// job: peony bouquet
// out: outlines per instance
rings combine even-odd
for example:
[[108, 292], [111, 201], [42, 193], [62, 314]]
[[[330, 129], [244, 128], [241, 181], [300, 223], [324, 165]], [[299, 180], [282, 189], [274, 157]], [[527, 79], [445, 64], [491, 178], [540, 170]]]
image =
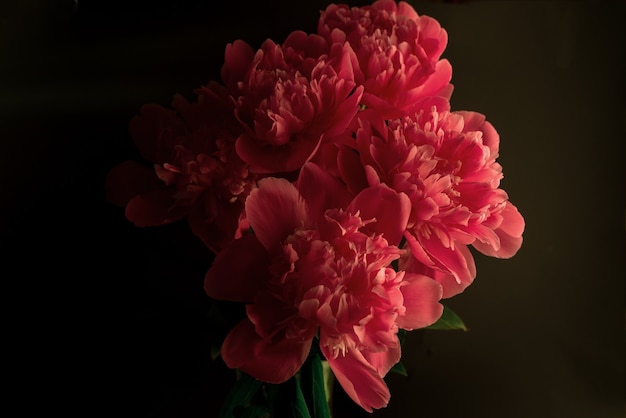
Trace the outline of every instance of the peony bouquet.
[[129, 160], [113, 168], [107, 177], [108, 200], [125, 207], [126, 217], [138, 226], [157, 226], [185, 219], [190, 229], [215, 256], [205, 277], [205, 290], [211, 300], [236, 302], [242, 309], [220, 345], [219, 356], [240, 376], [222, 409], [222, 416], [230, 416], [245, 407], [249, 416], [273, 416], [288, 401], [297, 416], [329, 416], [325, 371], [330, 373], [351, 399], [367, 411], [386, 406], [391, 396], [383, 377], [392, 370], [401, 370], [401, 342], [404, 332], [422, 328], [463, 328], [463, 322], [440, 302], [462, 292], [477, 276], [470, 246], [488, 256], [509, 258], [521, 247], [524, 219], [499, 186], [503, 170], [497, 161], [500, 136], [481, 113], [450, 109], [452, 65], [441, 57], [447, 42], [447, 33], [434, 18], [419, 15], [408, 3], [380, 0], [362, 8], [333, 3], [321, 13], [315, 34], [295, 30], [280, 44], [268, 38], [257, 51], [240, 39], [226, 46], [220, 81], [211, 81], [196, 90], [192, 101], [176, 95], [170, 108], [148, 103], [130, 123], [131, 138], [147, 163]]

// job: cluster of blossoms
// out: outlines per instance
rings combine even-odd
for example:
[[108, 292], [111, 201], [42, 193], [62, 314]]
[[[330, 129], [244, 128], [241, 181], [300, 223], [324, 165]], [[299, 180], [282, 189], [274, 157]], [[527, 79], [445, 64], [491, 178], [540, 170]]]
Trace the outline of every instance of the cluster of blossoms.
[[217, 255], [205, 279], [205, 290], [211, 298], [245, 303], [247, 317], [230, 331], [220, 350], [225, 363], [267, 383], [282, 383], [297, 374], [315, 341], [337, 379], [350, 397], [367, 411], [386, 406], [391, 396], [383, 378], [402, 355], [397, 331], [423, 328], [437, 322], [443, 310], [440, 300], [461, 293], [477, 276], [470, 246], [488, 256], [511, 258], [521, 246], [525, 221], [499, 186], [503, 170], [497, 162], [499, 135], [481, 113], [450, 110], [452, 90], [450, 62], [441, 58], [448, 36], [435, 19], [418, 15], [408, 3], [380, 0], [367, 7], [330, 4], [321, 14], [316, 33], [293, 32], [280, 45], [268, 39], [256, 51], [241, 39], [227, 45], [220, 80], [198, 89], [193, 104], [177, 95], [170, 110], [157, 105], [145, 105], [131, 123], [131, 134], [143, 157], [154, 164], [149, 168], [137, 162], [125, 162], [114, 168], [108, 178], [110, 200], [126, 207], [126, 217], [138, 226], [161, 225], [186, 218], [192, 231]]

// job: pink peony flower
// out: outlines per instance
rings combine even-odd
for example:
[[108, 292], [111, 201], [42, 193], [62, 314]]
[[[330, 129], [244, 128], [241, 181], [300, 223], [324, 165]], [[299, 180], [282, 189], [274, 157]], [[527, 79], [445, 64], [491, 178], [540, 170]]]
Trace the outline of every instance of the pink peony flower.
[[449, 98], [452, 92], [451, 78], [452, 70], [450, 63], [440, 57], [447, 44], [447, 33], [436, 20], [426, 16], [419, 16], [408, 3], [391, 0], [379, 0], [368, 6], [351, 8], [344, 4], [330, 4], [321, 15], [318, 25], [318, 33], [331, 42], [348, 42], [356, 53], [358, 64], [354, 71], [357, 83], [364, 86], [363, 104], [377, 110], [384, 118], [396, 118], [411, 112], [418, 102], [428, 96], [438, 95]]
[[229, 367], [238, 368], [260, 380], [272, 383], [283, 383], [299, 370], [309, 353], [313, 340], [319, 338], [320, 347], [338, 381], [353, 400], [368, 411], [386, 406], [391, 395], [382, 377], [400, 360], [400, 345], [397, 335], [398, 328], [413, 329], [430, 325], [438, 319], [443, 309], [439, 302], [443, 291], [437, 282], [426, 276], [394, 270], [389, 264], [404, 252], [392, 243], [399, 240], [409, 218], [409, 202], [407, 197], [381, 184], [364, 190], [344, 208], [331, 205], [346, 198], [337, 181], [309, 163], [303, 169], [299, 189], [284, 179], [264, 178], [246, 200], [246, 210], [253, 233], [236, 240], [219, 255], [206, 275], [205, 288], [210, 297], [247, 303], [247, 317], [231, 330], [222, 345], [222, 357]]
[[382, 183], [408, 196], [411, 202], [411, 210], [405, 236], [412, 258], [403, 257], [401, 268], [433, 277], [444, 285], [444, 297], [449, 297], [460, 292], [475, 279], [476, 271], [473, 257], [467, 246], [470, 244], [486, 255], [504, 258], [512, 257], [521, 246], [524, 220], [499, 184], [502, 177], [502, 167], [495, 161], [498, 155], [499, 137], [492, 125], [480, 114], [473, 112], [451, 112], [447, 101], [442, 98], [431, 98], [414, 116], [386, 121], [374, 112], [361, 112], [355, 145], [356, 151], [344, 151], [340, 153], [340, 170], [349, 190], [355, 192], [364, 187], [373, 187]]
[[227, 45], [222, 77], [236, 103], [236, 115], [245, 130], [236, 141], [237, 154], [250, 166], [251, 171], [258, 173], [285, 173], [299, 170], [316, 152], [323, 141], [328, 141], [345, 130], [357, 111], [363, 88], [355, 85], [353, 69], [356, 59], [349, 45], [335, 44], [330, 46], [322, 37], [297, 31], [289, 35], [282, 46], [268, 39], [256, 53], [243, 40]]
[[131, 121], [130, 127], [131, 135], [142, 156], [154, 165], [152, 170], [137, 162], [127, 161], [112, 169], [107, 178], [108, 198], [112, 202], [126, 207], [126, 217], [138, 226], [152, 226], [166, 224], [187, 217], [192, 231], [213, 251], [217, 251], [238, 235], [238, 228], [245, 198], [255, 184], [256, 176], [249, 173], [247, 165], [235, 153], [235, 140], [241, 130], [234, 117], [234, 110], [223, 87], [212, 83], [197, 91], [198, 101], [191, 103], [179, 95], [175, 96], [172, 110], [151, 104], [142, 106], [140, 114]]

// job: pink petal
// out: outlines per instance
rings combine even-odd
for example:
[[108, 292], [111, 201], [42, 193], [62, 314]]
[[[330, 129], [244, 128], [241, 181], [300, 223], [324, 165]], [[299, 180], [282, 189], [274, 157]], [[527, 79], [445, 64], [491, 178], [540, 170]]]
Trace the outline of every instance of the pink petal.
[[345, 355], [340, 354], [334, 359], [331, 350], [326, 346], [322, 346], [322, 351], [328, 361], [328, 363], [336, 378], [350, 398], [368, 412], [372, 412], [373, 408], [377, 409], [385, 407], [388, 403], [390, 398], [390, 393], [386, 384], [376, 369], [368, 362], [360, 351], [355, 349], [348, 350]]
[[247, 234], [234, 241], [217, 255], [212, 265], [205, 275], [204, 289], [208, 296], [216, 299], [247, 303], [252, 302], [259, 289], [265, 284], [269, 277], [268, 267], [269, 257], [266, 251], [254, 234]]
[[[434, 268], [432, 264], [426, 265], [415, 257], [412, 248], [410, 252], [402, 256], [399, 263], [399, 268], [406, 271], [408, 273], [413, 273], [426, 276], [438, 282], [443, 287], [442, 299], [449, 298], [463, 292], [471, 283], [459, 283], [451, 273]], [[413, 237], [408, 232], [405, 236]], [[417, 246], [421, 247], [417, 242]], [[414, 238], [412, 239], [416, 242]]]
[[422, 245], [413, 234], [412, 231], [406, 231], [403, 235], [410, 249], [411, 253], [417, 262], [429, 267], [434, 266], [435, 263], [432, 258], [428, 255], [426, 251]]
[[464, 121], [464, 125], [463, 132], [481, 131], [483, 133], [482, 138], [482, 143], [490, 149], [490, 158], [493, 159], [497, 158], [499, 149], [499, 135], [491, 123], [487, 122], [485, 116], [477, 112], [469, 111], [458, 111], [454, 113], [461, 115]]
[[363, 220], [376, 219], [375, 223], [368, 224], [365, 228], [377, 234], [383, 234], [384, 238], [392, 245], [399, 245], [406, 228], [410, 213], [411, 205], [409, 198], [403, 193], [398, 193], [384, 184], [379, 185], [365, 189], [358, 194], [350, 204], [348, 208], [348, 212], [353, 212], [360, 211], [360, 216]]
[[462, 293], [471, 283], [462, 282], [460, 283], [449, 273], [436, 270], [429, 274], [433, 277], [433, 279], [440, 283], [443, 289], [442, 299], [447, 299]]
[[302, 227], [308, 215], [305, 203], [297, 189], [287, 179], [271, 178], [262, 179], [258, 183], [259, 187], [251, 192], [246, 201], [245, 209], [249, 223], [258, 239], [271, 255], [279, 245], [296, 229]]
[[401, 348], [399, 340], [396, 347], [389, 347], [388, 351], [376, 352], [366, 351], [362, 353], [369, 364], [373, 366], [381, 377], [384, 377], [394, 365], [400, 361], [401, 357]]
[[406, 284], [400, 288], [404, 299], [405, 314], [397, 318], [397, 323], [400, 328], [409, 330], [421, 328], [431, 325], [439, 319], [443, 312], [443, 306], [439, 302], [443, 295], [443, 288], [438, 282], [427, 276], [407, 273], [404, 279]]
[[450, 82], [452, 75], [452, 67], [448, 60], [444, 59], [437, 62], [435, 72], [429, 76], [425, 83], [407, 93], [406, 102], [409, 103], [417, 101], [422, 98], [430, 96], [435, 96], [451, 94], [449, 82]]
[[525, 227], [525, 222], [523, 218], [516, 207], [512, 203], [507, 201], [505, 207], [501, 213], [503, 220], [499, 228], [505, 233], [513, 237], [521, 237], [524, 231]]
[[509, 258], [515, 255], [521, 247], [523, 240], [522, 236], [525, 226], [525, 222], [522, 216], [514, 205], [507, 201], [505, 207], [500, 214], [503, 218], [502, 222], [499, 227], [494, 231], [499, 238], [500, 244], [499, 248], [495, 248], [486, 243], [475, 241], [472, 246], [485, 255], [500, 258]]
[[268, 383], [277, 384], [284, 382], [293, 376], [301, 367], [308, 355], [310, 350], [312, 339], [301, 342], [295, 339], [284, 339], [275, 343], [271, 343], [261, 338], [255, 331], [255, 327], [248, 319], [244, 319], [232, 329], [224, 341], [221, 350], [222, 358], [228, 367], [239, 369], [257, 379]]
[[453, 248], [444, 246], [438, 236], [434, 232], [427, 238], [422, 236], [418, 237], [420, 243], [431, 257], [437, 261], [435, 262], [452, 274], [459, 283], [471, 283], [474, 279], [476, 275], [476, 269], [473, 257], [465, 245], [457, 245]]
[[302, 168], [297, 183], [297, 188], [307, 204], [312, 223], [316, 222], [324, 213], [327, 209], [334, 208], [345, 208], [350, 202], [352, 195], [348, 193], [346, 187], [342, 182], [328, 174], [317, 165], [312, 163], [307, 163]]
[[409, 3], [402, 1], [397, 3], [397, 15], [401, 16], [405, 16], [409, 19], [413, 20], [417, 20], [419, 17], [417, 13], [413, 7]]

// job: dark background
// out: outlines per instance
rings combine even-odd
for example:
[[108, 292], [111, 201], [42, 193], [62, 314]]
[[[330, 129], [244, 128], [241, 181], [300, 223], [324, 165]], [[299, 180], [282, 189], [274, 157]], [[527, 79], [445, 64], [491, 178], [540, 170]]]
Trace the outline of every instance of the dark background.
[[[196, 241], [187, 239], [185, 225], [140, 229], [127, 222], [121, 210], [105, 203], [102, 182], [107, 171], [122, 160], [138, 157], [127, 133], [128, 122], [145, 102], [168, 105], [176, 92], [189, 96], [194, 88], [218, 78], [225, 44], [241, 38], [256, 48], [267, 37], [279, 42], [293, 29], [314, 31], [319, 13], [329, 2], [256, 1], [99, 1], [44, 0], [0, 3], [0, 237], [5, 303], [5, 364], [12, 397], [25, 417], [36, 410], [68, 416], [213, 417], [233, 375], [208, 355], [216, 331], [206, 329], [207, 300], [202, 289], [203, 276], [212, 258]], [[409, 376], [389, 375], [392, 397], [389, 408], [373, 413], [373, 417], [624, 418], [624, 201], [625, 63], [624, 2], [569, 2], [431, 1], [412, 2], [418, 13], [435, 17], [450, 34], [445, 56], [453, 63], [453, 109], [483, 112], [500, 132], [504, 187], [527, 221], [524, 246], [512, 260], [497, 260], [477, 255], [478, 278], [466, 292], [446, 302], [466, 321], [470, 331], [431, 331], [410, 333], [403, 352]], [[362, 415], [338, 394], [337, 417]]]

